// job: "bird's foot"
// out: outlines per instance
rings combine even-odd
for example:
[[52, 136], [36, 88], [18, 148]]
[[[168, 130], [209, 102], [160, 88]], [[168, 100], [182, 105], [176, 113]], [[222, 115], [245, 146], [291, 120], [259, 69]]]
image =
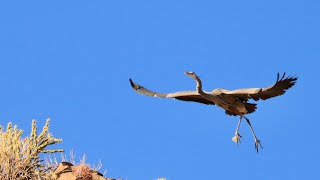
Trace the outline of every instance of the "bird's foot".
[[263, 148], [263, 147], [260, 142], [260, 139], [259, 141], [256, 137], [255, 140], [255, 148], [258, 154], [259, 144], [261, 148], [262, 150]]
[[233, 141], [238, 144], [239, 143], [241, 142], [240, 139], [242, 136], [237, 132], [236, 132], [234, 137], [232, 137], [232, 141]]

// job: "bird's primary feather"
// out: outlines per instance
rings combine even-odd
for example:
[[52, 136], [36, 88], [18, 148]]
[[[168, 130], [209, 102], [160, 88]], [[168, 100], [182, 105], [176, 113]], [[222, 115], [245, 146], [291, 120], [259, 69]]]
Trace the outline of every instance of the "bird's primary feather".
[[232, 90], [233, 91], [226, 90], [221, 93], [223, 93], [228, 95], [235, 96], [244, 101], [248, 101], [248, 99], [252, 99], [256, 101], [261, 100], [259, 99], [264, 100], [281, 95], [283, 94], [296, 83], [297, 79], [297, 77], [290, 77], [292, 76], [285, 77], [285, 72], [279, 80], [279, 73], [278, 73], [276, 82], [274, 85], [264, 88], [251, 88]]

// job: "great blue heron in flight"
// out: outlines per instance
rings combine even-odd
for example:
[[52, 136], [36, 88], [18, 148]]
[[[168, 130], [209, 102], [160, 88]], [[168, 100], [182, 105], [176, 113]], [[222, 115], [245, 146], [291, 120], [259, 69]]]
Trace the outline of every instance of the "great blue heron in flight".
[[231, 139], [238, 144], [240, 141], [241, 136], [239, 133], [239, 129], [242, 119], [245, 118], [250, 127], [252, 133], [254, 138], [256, 151], [258, 152], [259, 144], [261, 148], [263, 148], [253, 129], [249, 119], [243, 115], [253, 113], [256, 109], [256, 104], [247, 102], [251, 99], [256, 101], [261, 100], [265, 100], [277, 96], [284, 94], [286, 90], [293, 86], [297, 82], [297, 77], [291, 76], [285, 77], [285, 73], [280, 77], [279, 72], [277, 75], [277, 79], [275, 84], [271, 86], [264, 88], [251, 88], [232, 90], [223, 89], [219, 88], [214, 90], [210, 92], [206, 92], [202, 90], [202, 83], [199, 77], [193, 72], [185, 72], [186, 75], [195, 80], [197, 84], [196, 91], [184, 91], [172, 93], [167, 94], [154, 92], [145, 88], [140, 85], [135, 83], [130, 79], [131, 87], [137, 92], [144, 95], [163, 98], [173, 98], [184, 101], [191, 101], [211, 105], [216, 105], [224, 109], [227, 115], [236, 116], [240, 116], [237, 127], [236, 126], [235, 136]]

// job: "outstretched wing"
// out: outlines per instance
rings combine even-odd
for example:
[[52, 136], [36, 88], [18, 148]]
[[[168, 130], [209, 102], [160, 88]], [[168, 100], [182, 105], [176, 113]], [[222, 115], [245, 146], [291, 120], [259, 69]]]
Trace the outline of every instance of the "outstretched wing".
[[230, 91], [224, 90], [222, 93], [230, 95], [233, 95], [244, 101], [248, 101], [248, 99], [253, 99], [256, 101], [261, 100], [259, 99], [264, 100], [284, 94], [289, 88], [290, 88], [295, 84], [298, 78], [293, 76], [289, 76], [285, 77], [285, 73], [283, 74], [281, 78], [280, 77], [279, 73], [278, 72], [276, 82], [274, 85], [264, 88], [251, 88], [234, 90]]
[[184, 91], [172, 93], [165, 94], [163, 93], [159, 93], [149, 90], [142, 86], [136, 83], [134, 83], [130, 78], [129, 80], [131, 85], [134, 90], [138, 93], [148, 96], [158, 97], [163, 98], [173, 98], [184, 101], [189, 101], [201, 103], [206, 104], [215, 104], [211, 101], [207, 100], [199, 95], [196, 91]]

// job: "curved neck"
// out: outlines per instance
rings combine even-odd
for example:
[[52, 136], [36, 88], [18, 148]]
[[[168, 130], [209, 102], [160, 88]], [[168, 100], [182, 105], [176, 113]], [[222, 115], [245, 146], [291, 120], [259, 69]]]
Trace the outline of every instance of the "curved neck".
[[197, 91], [200, 95], [203, 94], [205, 94], [202, 89], [202, 84], [201, 80], [197, 77], [195, 77], [195, 79], [197, 83], [197, 88], [196, 86]]

